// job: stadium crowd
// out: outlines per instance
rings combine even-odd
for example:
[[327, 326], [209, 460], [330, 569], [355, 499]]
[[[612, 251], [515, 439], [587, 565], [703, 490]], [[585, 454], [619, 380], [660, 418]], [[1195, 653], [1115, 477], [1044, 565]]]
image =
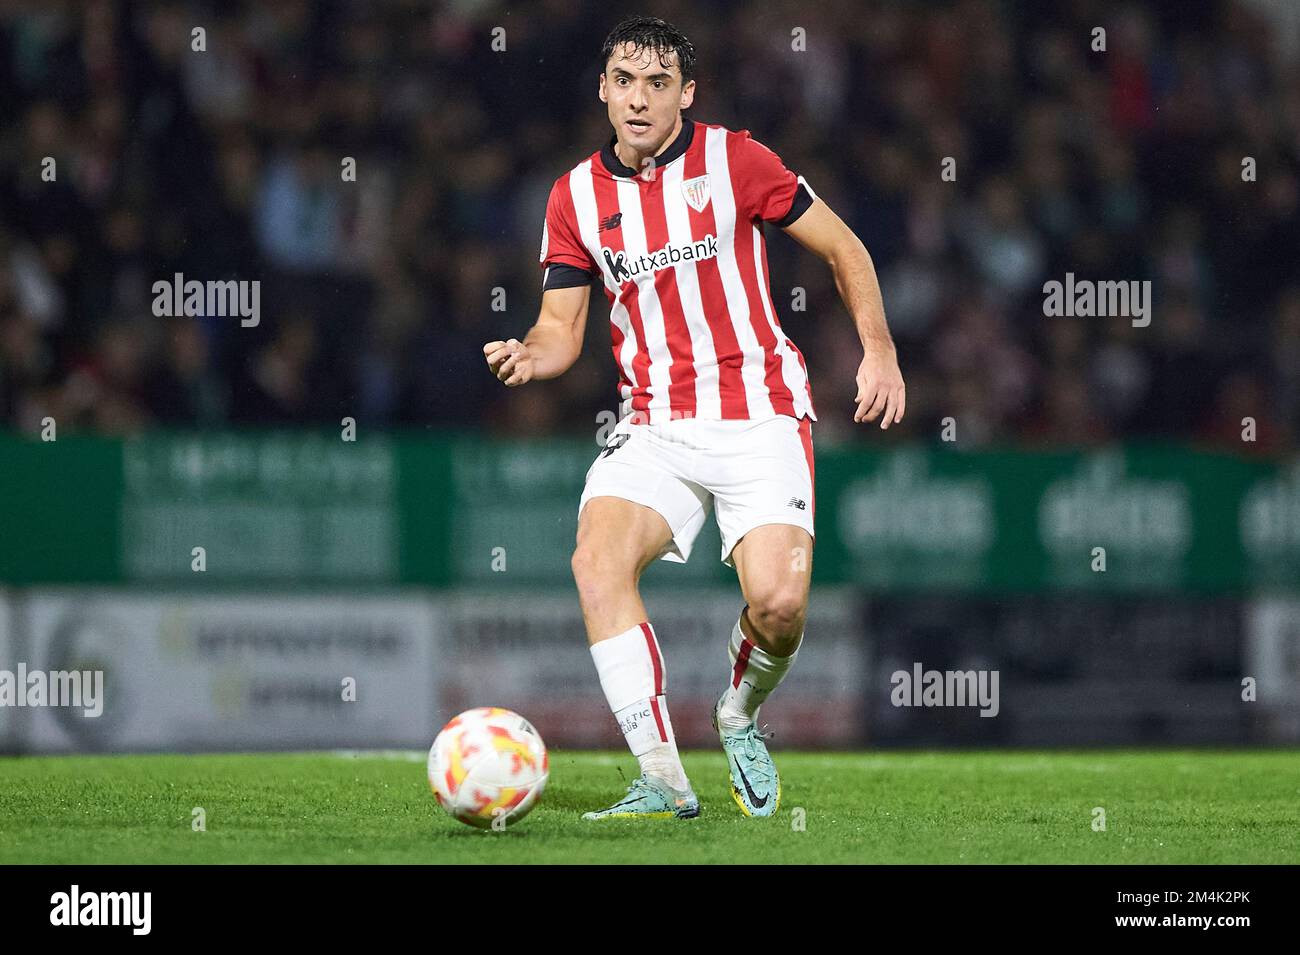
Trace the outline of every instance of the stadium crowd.
[[[506, 390], [486, 370], [482, 343], [522, 335], [536, 317], [541, 275], [537, 260], [546, 195], [555, 180], [612, 134], [597, 90], [599, 44], [614, 21], [608, 5], [560, 0], [531, 3], [137, 3], [106, 0], [8, 0], [0, 15], [0, 422], [30, 432], [49, 414], [65, 429], [128, 434], [155, 427], [335, 424], [346, 414], [371, 427], [481, 428], [508, 434], [588, 433], [617, 401], [604, 296], [596, 288], [583, 359], [562, 379]], [[691, 35], [699, 58], [697, 98], [687, 117], [750, 131], [806, 179], [861, 237], [875, 260], [908, 388], [908, 418], [883, 439], [937, 438], [944, 417], [955, 419], [961, 444], [1040, 446], [1157, 438], [1257, 453], [1296, 449], [1300, 434], [1300, 77], [1295, 4], [1255, 0], [1191, 3], [818, 2], [745, 4], [672, 0], [653, 9]], [[851, 424], [858, 341], [826, 266], [769, 227], [772, 291], [784, 326], [809, 362], [820, 440], [882, 440]], [[151, 286], [179, 272], [188, 279], [261, 281], [261, 321], [155, 316]], [[1045, 317], [1043, 283], [1074, 277], [1152, 282], [1152, 319]], [[1255, 418], [1256, 442], [1242, 443], [1244, 417]], [[355, 159], [356, 181], [344, 181], [344, 158]]]

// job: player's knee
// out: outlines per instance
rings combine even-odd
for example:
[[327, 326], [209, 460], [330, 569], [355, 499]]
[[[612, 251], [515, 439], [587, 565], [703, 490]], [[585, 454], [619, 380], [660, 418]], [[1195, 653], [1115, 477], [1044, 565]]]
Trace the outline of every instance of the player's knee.
[[591, 548], [580, 544], [574, 550], [570, 561], [573, 577], [580, 591], [585, 587], [595, 583], [597, 576], [597, 563]]
[[607, 591], [623, 587], [626, 582], [625, 578], [631, 575], [630, 570], [626, 573], [622, 572], [617, 561], [611, 559], [609, 554], [598, 554], [596, 548], [579, 543], [571, 556], [571, 569], [580, 597], [587, 599], [597, 598]]
[[806, 601], [802, 590], [793, 588], [777, 589], [753, 596], [749, 601], [749, 619], [778, 655], [787, 655], [796, 648], [804, 628]]

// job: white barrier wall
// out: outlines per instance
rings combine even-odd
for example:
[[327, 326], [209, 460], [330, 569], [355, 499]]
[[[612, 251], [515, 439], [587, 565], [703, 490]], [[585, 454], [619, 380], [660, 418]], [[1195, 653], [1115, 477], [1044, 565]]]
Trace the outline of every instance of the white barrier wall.
[[1255, 703], [1264, 718], [1263, 735], [1270, 738], [1300, 740], [1300, 599], [1286, 597], [1260, 598], [1251, 603], [1247, 616], [1245, 676], [1254, 679]]
[[103, 671], [103, 714], [96, 718], [70, 707], [27, 708], [23, 716], [23, 748], [39, 751], [109, 750], [276, 749], [428, 744], [437, 711], [434, 675], [434, 617], [426, 599], [395, 596], [238, 596], [149, 595], [70, 590], [29, 592], [23, 600], [29, 671]]
[[[190, 594], [68, 588], [0, 591], [0, 672], [99, 671], [103, 676], [103, 712], [97, 718], [71, 706], [0, 706], [0, 749], [31, 752], [427, 747], [447, 719], [473, 705], [504, 705], [527, 715], [551, 746], [622, 749], [623, 743], [595, 675], [576, 596], [570, 592], [493, 589], [375, 594]], [[915, 712], [870, 707], [889, 692], [888, 671], [898, 663], [944, 652], [985, 655], [1005, 671], [1001, 719], [967, 721], [1004, 732], [985, 741], [994, 745], [1029, 739], [1034, 745], [1059, 745], [1090, 711], [1078, 699], [1080, 676], [1036, 691], [1024, 675], [1036, 648], [1081, 668], [1100, 665], [1096, 647], [1047, 646], [1047, 634], [1031, 626], [1014, 647], [1015, 621], [990, 622], [962, 604], [919, 621], [864, 608], [862, 596], [821, 588], [814, 593], [798, 665], [760, 714], [780, 746], [820, 748], [887, 742], [888, 720]], [[1168, 684], [1182, 694], [1214, 692], [1244, 714], [1223, 732], [1226, 741], [1293, 741], [1300, 738], [1300, 599], [1259, 597], [1240, 605], [1239, 651], [1227, 646], [1227, 664], [1205, 654], [1205, 634], [1186, 644], [1200, 655], [1184, 662], [1172, 643], [1153, 658], [1169, 663]], [[644, 596], [665, 657], [668, 696], [674, 728], [683, 748], [717, 746], [708, 716], [730, 673], [725, 644], [742, 602], [732, 588], [649, 589]], [[933, 727], [894, 733], [894, 742], [932, 741], [936, 745], [967, 742], [946, 714], [933, 714]], [[1191, 682], [1184, 668], [1209, 662], [1232, 671], [1215, 685]], [[1178, 711], [1165, 732], [1174, 739], [1197, 713]], [[1245, 704], [1235, 681], [1253, 678], [1255, 700]], [[1045, 707], [1069, 705], [1054, 725]], [[1125, 741], [1120, 727], [1097, 739]], [[1025, 616], [1029, 622], [1057, 619], [1046, 612]], [[1183, 641], [1176, 629], [1160, 639]], [[965, 643], [940, 637], [965, 633]]]

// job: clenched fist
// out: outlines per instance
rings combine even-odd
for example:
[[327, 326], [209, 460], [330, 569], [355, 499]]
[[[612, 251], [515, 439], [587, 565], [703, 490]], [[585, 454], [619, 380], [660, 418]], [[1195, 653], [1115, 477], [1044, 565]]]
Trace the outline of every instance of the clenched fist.
[[506, 341], [495, 341], [484, 344], [484, 353], [488, 364], [494, 374], [510, 388], [532, 380], [534, 371], [533, 358], [526, 345], [513, 338]]

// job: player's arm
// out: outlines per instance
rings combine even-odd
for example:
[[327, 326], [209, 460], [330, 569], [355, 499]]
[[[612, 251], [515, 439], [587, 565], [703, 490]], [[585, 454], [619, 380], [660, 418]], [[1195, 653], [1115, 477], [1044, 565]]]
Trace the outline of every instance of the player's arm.
[[535, 379], [549, 379], [561, 375], [575, 363], [582, 350], [591, 289], [589, 285], [548, 289], [543, 292], [539, 318], [522, 343], [515, 339], [490, 342], [484, 345], [484, 354], [493, 373], [508, 386], [513, 387]]
[[830, 266], [839, 294], [855, 323], [865, 354], [858, 370], [855, 421], [872, 421], [883, 412], [880, 425], [883, 430], [902, 419], [905, 408], [905, 389], [894, 344], [887, 326], [880, 287], [872, 260], [861, 240], [819, 197], [784, 231]]

